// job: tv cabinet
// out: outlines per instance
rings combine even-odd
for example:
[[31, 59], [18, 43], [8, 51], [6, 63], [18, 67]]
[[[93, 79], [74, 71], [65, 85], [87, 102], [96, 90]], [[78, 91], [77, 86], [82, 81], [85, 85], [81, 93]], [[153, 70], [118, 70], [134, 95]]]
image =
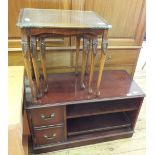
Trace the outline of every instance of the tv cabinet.
[[[33, 147], [33, 151], [37, 153], [45, 152], [72, 147], [95, 143], [100, 142], [122, 138], [131, 137], [133, 134], [136, 122], [142, 103], [143, 99], [145, 95], [139, 87], [129, 76], [127, 72], [123, 71], [104, 71], [103, 74], [101, 84], [101, 95], [97, 99], [95, 93], [91, 94], [91, 95], [87, 93], [87, 90], [81, 90], [79, 85], [78, 85], [80, 78], [71, 73], [49, 75], [48, 79], [49, 85], [49, 92], [39, 100], [32, 101], [28, 93], [26, 93], [26, 102], [25, 107], [27, 111], [32, 140]], [[88, 77], [85, 81], [86, 86], [88, 86]], [[98, 75], [95, 72], [94, 79], [95, 81]]]

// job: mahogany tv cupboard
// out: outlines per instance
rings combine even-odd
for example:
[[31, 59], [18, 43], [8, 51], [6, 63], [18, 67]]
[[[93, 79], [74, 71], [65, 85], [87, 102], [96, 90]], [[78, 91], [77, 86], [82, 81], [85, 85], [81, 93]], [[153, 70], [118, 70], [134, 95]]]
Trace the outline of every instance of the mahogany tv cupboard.
[[[42, 98], [32, 102], [32, 101], [27, 90], [26, 97], [25, 107], [27, 111], [30, 129], [31, 131], [31, 139], [34, 152], [38, 153], [52, 151], [72, 147], [78, 146], [111, 140], [122, 138], [131, 137], [133, 134], [137, 119], [142, 103], [143, 99], [145, 95], [136, 83], [130, 78], [129, 74], [125, 71], [104, 71], [102, 78], [100, 92], [101, 90], [101, 94], [98, 98], [95, 94], [88, 94], [87, 90], [81, 90], [79, 84], [78, 85], [80, 79], [79, 76], [75, 76], [74, 73], [62, 74], [54, 74], [48, 76], [49, 88], [49, 92], [44, 96]], [[88, 77], [87, 77], [85, 82], [87, 87], [87, 83]], [[96, 74], [94, 80], [97, 78]]]

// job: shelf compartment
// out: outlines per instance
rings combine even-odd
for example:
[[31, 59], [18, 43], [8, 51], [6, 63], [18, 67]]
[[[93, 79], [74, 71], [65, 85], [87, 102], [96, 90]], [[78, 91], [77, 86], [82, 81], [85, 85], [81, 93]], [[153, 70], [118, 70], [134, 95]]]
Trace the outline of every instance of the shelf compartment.
[[136, 100], [134, 99], [129, 99], [127, 100], [123, 100], [111, 101], [107, 101], [96, 103], [88, 103], [75, 105], [71, 105], [67, 106], [67, 118], [74, 118], [88, 116], [92, 115], [105, 114], [119, 112], [129, 111], [136, 110], [137, 108], [136, 104]]
[[102, 131], [91, 133], [84, 134], [80, 135], [82, 134], [78, 135], [72, 135], [67, 137], [68, 141], [80, 141], [84, 140], [83, 141], [101, 138], [101, 139], [104, 138], [108, 138], [116, 136], [120, 136], [120, 137], [125, 134], [127, 135], [130, 134], [130, 135], [133, 134], [134, 131], [129, 127], [123, 127], [125, 128], [115, 129], [114, 129]]
[[129, 127], [131, 126], [131, 123], [128, 118], [126, 114], [122, 112], [120, 113], [115, 113], [103, 115], [97, 115], [93, 116], [76, 118], [70, 119], [67, 120], [67, 132], [68, 136], [78, 135], [83, 134], [96, 132], [106, 130], [116, 129], [120, 128]]

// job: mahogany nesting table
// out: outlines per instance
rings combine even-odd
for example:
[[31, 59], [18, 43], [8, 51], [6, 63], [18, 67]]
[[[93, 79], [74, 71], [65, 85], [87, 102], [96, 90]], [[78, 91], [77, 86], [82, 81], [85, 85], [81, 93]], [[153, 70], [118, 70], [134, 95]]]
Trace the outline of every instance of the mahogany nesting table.
[[[95, 63], [95, 58], [97, 50], [97, 38], [99, 35], [102, 36], [101, 53], [100, 64], [99, 69], [99, 73], [96, 86], [96, 95], [98, 96], [100, 95], [99, 88], [105, 61], [107, 48], [108, 44], [107, 39], [108, 31], [111, 26], [103, 19], [94, 12], [92, 11], [65, 10], [41, 9], [26, 8], [21, 10], [17, 24], [18, 27], [21, 28], [22, 40], [22, 47], [24, 59], [25, 66], [29, 81], [33, 98], [38, 98], [42, 96], [44, 92], [47, 92], [47, 84], [48, 86], [47, 78], [46, 67], [45, 46], [44, 39], [48, 37], [76, 36], [77, 40], [76, 56], [76, 73], [77, 71], [77, 67], [79, 51], [80, 42], [80, 38], [83, 38], [83, 52], [82, 61], [81, 78], [80, 82], [81, 88], [85, 88], [84, 81], [85, 70], [86, 66], [87, 54], [91, 46], [91, 60], [90, 73], [88, 93], [92, 93], [92, 85], [93, 75]], [[39, 68], [37, 60], [36, 43], [36, 39], [38, 39], [40, 43], [40, 47], [41, 61], [43, 71], [44, 81], [44, 90], [41, 89]], [[36, 87], [34, 87], [34, 83], [32, 77], [32, 72], [34, 69]], [[90, 42], [92, 44], [90, 47]]]

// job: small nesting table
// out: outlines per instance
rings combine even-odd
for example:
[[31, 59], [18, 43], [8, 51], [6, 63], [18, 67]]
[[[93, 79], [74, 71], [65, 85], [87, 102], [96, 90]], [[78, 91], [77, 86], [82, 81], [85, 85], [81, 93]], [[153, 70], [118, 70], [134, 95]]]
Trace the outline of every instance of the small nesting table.
[[[92, 94], [92, 85], [93, 75], [95, 63], [95, 58], [97, 51], [97, 38], [100, 34], [102, 36], [101, 51], [99, 70], [96, 87], [96, 95], [100, 95], [99, 89], [101, 81], [106, 55], [108, 43], [107, 39], [108, 31], [111, 26], [102, 18], [92, 11], [65, 10], [41, 9], [26, 8], [21, 10], [17, 24], [18, 27], [21, 28], [22, 48], [24, 60], [25, 67], [29, 81], [30, 86], [32, 95], [34, 99], [42, 96], [44, 92], [47, 92], [48, 85], [47, 78], [46, 64], [45, 49], [45, 43], [44, 39], [50, 37], [59, 37], [76, 36], [77, 40], [76, 41], [76, 63], [75, 72], [77, 72], [77, 67], [80, 45], [80, 38], [83, 38], [83, 53], [82, 58], [81, 77], [80, 84], [81, 88], [85, 88], [84, 82], [84, 78], [87, 60], [87, 54], [90, 48], [91, 50], [91, 60], [89, 80], [88, 92]], [[37, 59], [36, 45], [37, 39], [40, 43], [40, 47], [41, 61], [43, 72], [44, 86], [44, 90], [41, 89], [39, 69]], [[34, 71], [36, 87], [35, 88], [32, 76], [32, 71]]]

